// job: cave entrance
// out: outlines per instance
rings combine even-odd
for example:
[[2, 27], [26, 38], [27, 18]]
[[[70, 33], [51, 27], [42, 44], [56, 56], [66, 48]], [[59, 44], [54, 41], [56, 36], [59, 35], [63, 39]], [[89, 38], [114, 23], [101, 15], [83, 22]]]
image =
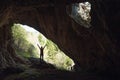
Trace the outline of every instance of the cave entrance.
[[52, 64], [59, 69], [69, 70], [69, 71], [73, 70], [74, 61], [64, 54], [65, 53], [61, 51], [57, 45], [50, 40], [48, 39], [42, 34], [33, 28], [26, 25], [18, 24], [14, 24], [12, 27], [12, 32], [14, 43], [13, 45], [17, 54], [18, 55], [26, 59], [35, 58], [40, 58], [40, 51], [39, 46], [47, 46], [44, 49], [44, 61], [48, 63]]
[[66, 10], [69, 16], [77, 23], [81, 25], [86, 28], [90, 28], [91, 26], [90, 21], [91, 23], [91, 18], [90, 14], [91, 10], [91, 4], [88, 2], [83, 2], [81, 3], [75, 3], [71, 5], [68, 5], [66, 8]]

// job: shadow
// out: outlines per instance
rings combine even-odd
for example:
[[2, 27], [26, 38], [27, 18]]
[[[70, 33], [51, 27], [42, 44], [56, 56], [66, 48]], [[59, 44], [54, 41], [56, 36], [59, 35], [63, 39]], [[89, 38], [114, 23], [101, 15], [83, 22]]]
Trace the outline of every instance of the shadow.
[[53, 64], [47, 63], [43, 60], [39, 58], [35, 58], [31, 57], [29, 58], [28, 58], [31, 63], [31, 67], [30, 65], [31, 68], [42, 69], [49, 69], [47, 68], [51, 69], [55, 69], [57, 68], [52, 65]]
[[8, 67], [6, 68], [0, 69], [0, 80], [2, 80], [6, 77], [10, 75], [18, 74], [24, 72], [25, 70], [26, 69], [20, 66], [10, 66], [12, 67]]
[[[22, 67], [20, 67], [20, 65], [14, 67], [10, 67], [0, 70], [0, 80], [6, 80], [6, 78], [7, 76], [7, 79], [12, 80], [118, 80], [116, 76], [112, 78], [104, 77], [105, 76], [100, 76], [100, 73], [99, 75], [95, 73], [83, 71], [78, 71], [72, 72], [63, 70], [59, 70], [51, 64], [49, 63], [44, 62], [46, 61], [40, 60], [40, 58], [35, 58], [31, 57], [27, 59], [30, 61], [30, 65], [29, 68], [25, 69]], [[11, 78], [11, 75], [15, 77], [12, 79], [8, 79]], [[77, 65], [76, 67], [78, 67]]]

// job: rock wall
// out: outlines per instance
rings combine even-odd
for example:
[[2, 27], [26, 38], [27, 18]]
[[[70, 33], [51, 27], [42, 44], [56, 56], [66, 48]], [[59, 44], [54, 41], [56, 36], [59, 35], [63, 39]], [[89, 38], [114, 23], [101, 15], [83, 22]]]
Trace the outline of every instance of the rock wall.
[[[92, 26], [91, 28], [87, 29], [82, 26], [78, 24], [71, 18], [70, 18], [66, 12], [66, 5], [68, 4], [59, 4], [55, 3], [54, 5], [41, 5], [43, 6], [36, 4], [38, 5], [28, 5], [30, 4], [21, 5], [13, 4], [15, 5], [10, 5], [11, 7], [10, 17], [10, 21], [17, 23], [25, 24], [33, 27], [38, 30], [42, 33], [48, 38], [50, 39], [57, 44], [60, 48], [62, 50], [70, 57], [74, 60], [76, 64], [78, 64], [81, 68], [85, 70], [100, 71], [115, 69], [119, 69], [120, 64], [119, 63], [120, 59], [119, 61], [120, 56], [115, 43], [113, 42], [115, 38], [111, 37], [111, 35], [108, 24], [109, 25], [113, 24], [111, 22], [110, 24], [111, 19], [107, 19], [112, 15], [108, 15], [102, 10], [104, 10], [103, 5], [107, 6], [107, 0], [102, 2], [95, 0], [94, 1], [90, 1], [92, 6], [91, 14], [92, 20], [91, 24]], [[112, 0], [109, 2], [111, 3], [113, 1]], [[8, 18], [5, 23], [7, 23]], [[114, 16], [115, 20], [117, 19]], [[107, 9], [108, 7], [104, 8]], [[109, 12], [109, 9], [108, 11], [105, 12]], [[3, 34], [2, 32], [1, 37]], [[114, 3], [113, 7], [115, 5]], [[102, 3], [105, 2], [106, 2], [106, 3]]]

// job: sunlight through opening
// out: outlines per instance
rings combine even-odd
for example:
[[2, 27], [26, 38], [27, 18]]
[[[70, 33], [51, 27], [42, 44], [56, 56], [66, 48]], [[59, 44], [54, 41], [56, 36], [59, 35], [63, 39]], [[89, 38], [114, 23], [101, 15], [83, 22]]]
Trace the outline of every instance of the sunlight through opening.
[[45, 46], [43, 53], [44, 51], [44, 61], [48, 63], [52, 64], [59, 69], [69, 70], [70, 71], [74, 71], [73, 66], [75, 65], [74, 61], [67, 56], [59, 49], [57, 45], [50, 40], [48, 39], [42, 34], [33, 28], [26, 25], [19, 24], [15, 24], [12, 26], [12, 30], [14, 42], [14, 46], [17, 54], [27, 59], [30, 58], [38, 58], [42, 57], [40, 55], [40, 48], [38, 47], [43, 47]]
[[74, 19], [74, 21], [83, 26], [86, 28], [90, 28], [91, 26], [90, 21], [91, 23], [91, 18], [90, 14], [91, 8], [91, 4], [88, 2], [84, 2], [82, 3], [77, 3], [70, 5], [66, 7], [66, 10], [69, 16]]

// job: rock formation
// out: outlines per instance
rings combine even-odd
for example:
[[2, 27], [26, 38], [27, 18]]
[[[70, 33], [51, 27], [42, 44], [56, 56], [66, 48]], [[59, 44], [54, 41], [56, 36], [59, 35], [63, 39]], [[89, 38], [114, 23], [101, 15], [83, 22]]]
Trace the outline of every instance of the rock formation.
[[1, 51], [0, 56], [0, 68], [2, 67], [6, 67], [6, 65], [16, 64], [18, 57], [16, 60], [15, 55], [15, 53], [12, 46], [11, 27], [13, 23], [19, 23], [28, 25], [33, 27], [42, 33], [48, 38], [50, 39], [58, 45], [62, 51], [63, 51], [70, 57], [74, 60], [76, 64], [80, 66], [83, 70], [94, 71], [107, 71], [111, 70], [115, 71], [119, 70], [120, 65], [119, 60], [120, 62], [119, 46], [120, 42], [119, 39], [120, 35], [117, 35], [120, 33], [119, 28], [120, 22], [119, 24], [120, 19], [119, 2], [118, 0], [90, 0], [91, 6], [92, 4], [91, 13], [91, 19], [92, 17], [91, 24], [91, 28], [85, 28], [77, 23], [67, 14], [66, 10], [66, 6], [73, 4], [76, 2], [81, 2], [86, 1], [88, 0], [36, 0], [38, 1], [30, 0], [29, 1], [23, 0], [4, 0], [4, 2], [0, 2], [0, 47]]

